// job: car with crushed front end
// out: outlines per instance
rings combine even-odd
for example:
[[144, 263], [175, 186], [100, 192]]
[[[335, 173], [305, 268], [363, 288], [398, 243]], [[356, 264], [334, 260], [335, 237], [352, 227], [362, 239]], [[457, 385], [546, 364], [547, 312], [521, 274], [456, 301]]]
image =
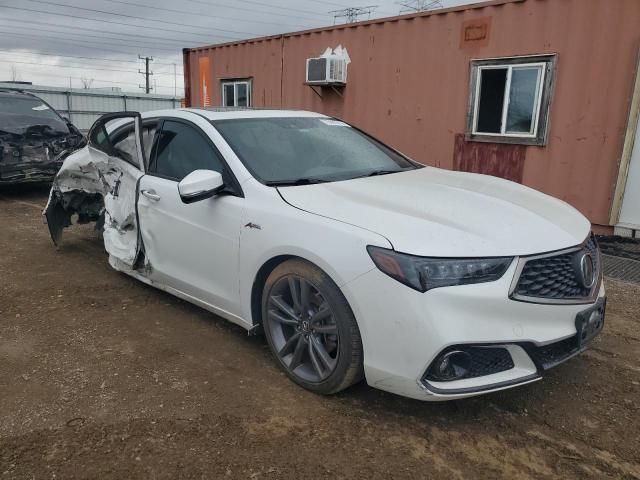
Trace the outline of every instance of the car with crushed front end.
[[64, 118], [47, 103], [35, 95], [24, 91], [0, 87], [0, 185], [33, 182], [51, 182], [67, 156], [84, 145], [84, 136], [74, 125]]
[[144, 113], [126, 112], [104, 116], [91, 129], [87, 146], [67, 158], [53, 185], [45, 214], [54, 243], [60, 244], [64, 228], [73, 222], [95, 222], [102, 232], [111, 267], [220, 315], [253, 333], [263, 331], [277, 364], [300, 386], [322, 394], [337, 393], [364, 378], [370, 386], [421, 400], [448, 400], [491, 392], [540, 380], [546, 370], [583, 351], [604, 326], [605, 296], [599, 250], [588, 219], [566, 203], [519, 184], [491, 176], [452, 171], [421, 165], [346, 122], [315, 113], [272, 110], [185, 109]]

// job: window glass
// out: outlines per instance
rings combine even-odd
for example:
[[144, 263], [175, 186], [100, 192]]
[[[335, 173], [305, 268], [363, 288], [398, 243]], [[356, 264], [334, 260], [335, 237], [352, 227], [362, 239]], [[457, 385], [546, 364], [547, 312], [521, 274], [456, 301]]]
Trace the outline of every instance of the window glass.
[[236, 84], [237, 94], [237, 106], [248, 106], [248, 95], [247, 89], [248, 85], [245, 83], [238, 83]]
[[[116, 156], [117, 156], [134, 165], [139, 167], [135, 137], [135, 130], [133, 124], [132, 124], [123, 131], [118, 133], [114, 140], [114, 149]], [[149, 157], [157, 125], [157, 122], [152, 122], [143, 124], [142, 132], [143, 146], [145, 155]]]
[[217, 153], [205, 138], [193, 127], [179, 122], [165, 121], [158, 140], [156, 156], [151, 171], [165, 177], [179, 181], [194, 170], [201, 169], [212, 170], [222, 173], [223, 169], [223, 164]]
[[540, 73], [540, 68], [536, 67], [532, 68], [514, 68], [512, 72], [506, 130], [509, 133], [532, 133], [533, 127], [534, 110], [536, 106], [537, 97]]
[[251, 82], [247, 79], [240, 80], [226, 80], [221, 83], [222, 87], [222, 105], [226, 107], [247, 107], [251, 106]]
[[108, 147], [108, 138], [105, 127], [101, 126], [94, 134], [92, 140], [92, 145], [97, 148], [107, 153]]
[[547, 144], [549, 136], [549, 117], [557, 58], [554, 54], [525, 57], [508, 57], [500, 59], [479, 59], [471, 61], [471, 70], [470, 111], [467, 118], [466, 140], [543, 146]]
[[376, 172], [392, 173], [416, 168], [412, 162], [368, 136], [340, 121], [323, 118], [246, 118], [214, 121], [213, 123], [248, 169], [257, 179], [265, 183], [288, 183], [306, 179], [314, 181], [333, 181], [366, 176]]
[[133, 126], [129, 127], [125, 132], [120, 133], [114, 140], [114, 144], [113, 146], [116, 156], [123, 159], [128, 162], [138, 166], [135, 138], [135, 132]]
[[69, 129], [63, 119], [53, 110], [39, 99], [30, 95], [16, 94], [0, 94], [0, 103], [2, 114], [0, 117], [0, 130], [10, 133], [21, 135], [28, 133], [36, 133], [41, 132], [52, 135], [63, 134], [69, 134]]
[[502, 120], [505, 87], [506, 83], [508, 69], [485, 69], [481, 70], [480, 87], [480, 96], [478, 110], [477, 131], [485, 133], [500, 133]]
[[233, 83], [223, 84], [223, 92], [224, 97], [223, 101], [225, 106], [229, 107], [233, 107], [235, 103], [234, 92], [234, 85]]

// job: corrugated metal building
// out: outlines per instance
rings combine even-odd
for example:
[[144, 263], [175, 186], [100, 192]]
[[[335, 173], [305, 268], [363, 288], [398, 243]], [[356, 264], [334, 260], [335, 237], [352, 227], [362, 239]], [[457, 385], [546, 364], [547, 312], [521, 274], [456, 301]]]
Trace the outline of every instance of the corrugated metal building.
[[86, 132], [99, 117], [105, 113], [128, 110], [142, 112], [154, 110], [178, 108], [181, 106], [181, 100], [170, 95], [141, 94], [122, 92], [117, 89], [74, 89], [31, 85], [27, 84], [3, 82], [0, 88], [14, 88], [35, 94], [53, 107], [62, 115], [68, 118], [79, 129]]
[[[634, 149], [640, 93], [637, 71], [640, 42], [640, 0], [500, 0], [447, 9], [184, 50], [187, 106], [222, 105], [226, 87], [225, 104], [249, 103], [257, 107], [294, 108], [324, 112], [354, 124], [423, 163], [453, 169], [492, 174], [508, 178], [569, 201], [605, 232], [615, 225], [640, 229], [640, 193], [640, 140]], [[339, 45], [347, 48], [351, 61], [345, 86], [311, 86], [305, 83], [305, 61]]]

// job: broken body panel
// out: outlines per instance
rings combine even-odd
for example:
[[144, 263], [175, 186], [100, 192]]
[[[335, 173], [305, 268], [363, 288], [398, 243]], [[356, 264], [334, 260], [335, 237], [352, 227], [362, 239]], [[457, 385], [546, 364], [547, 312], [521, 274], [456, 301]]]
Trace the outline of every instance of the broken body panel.
[[[85, 147], [67, 158], [54, 180], [48, 202], [44, 212], [53, 242], [59, 246], [64, 228], [74, 223], [96, 223], [96, 229], [102, 231], [106, 250], [112, 258], [129, 267], [133, 267], [139, 255], [139, 237], [136, 205], [137, 201], [138, 180], [144, 173], [144, 156], [140, 139], [140, 114], [131, 112], [103, 116], [92, 128], [89, 134], [89, 144]], [[127, 156], [113, 147], [112, 136], [126, 130], [134, 132], [133, 155]]]

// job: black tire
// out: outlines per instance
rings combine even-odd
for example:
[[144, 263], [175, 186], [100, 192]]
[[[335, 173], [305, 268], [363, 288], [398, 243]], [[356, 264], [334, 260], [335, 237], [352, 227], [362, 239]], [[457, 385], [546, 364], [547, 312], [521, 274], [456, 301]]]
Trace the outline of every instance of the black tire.
[[[360, 381], [363, 377], [363, 349], [359, 330], [352, 311], [345, 297], [329, 276], [316, 266], [301, 259], [291, 259], [277, 266], [267, 279], [262, 293], [262, 318], [265, 335], [270, 348], [278, 364], [293, 381], [308, 390], [325, 395], [336, 393]], [[302, 301], [305, 297], [308, 307], [305, 311]], [[303, 325], [305, 317], [308, 325]], [[296, 303], [294, 295], [300, 300]]]

